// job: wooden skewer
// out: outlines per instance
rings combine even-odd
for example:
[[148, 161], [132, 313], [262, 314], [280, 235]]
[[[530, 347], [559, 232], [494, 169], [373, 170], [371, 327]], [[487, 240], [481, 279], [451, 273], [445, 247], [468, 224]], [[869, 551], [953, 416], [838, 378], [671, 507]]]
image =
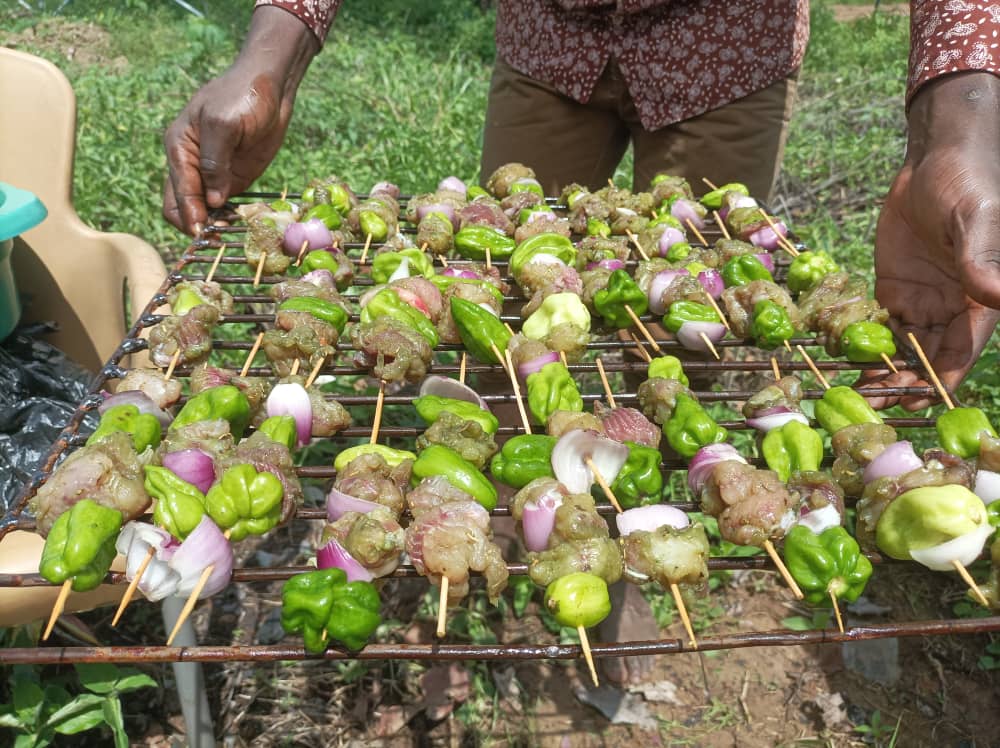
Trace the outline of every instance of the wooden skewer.
[[662, 350], [648, 328], [644, 325], [630, 305], [626, 304], [625, 309], [635, 325], [649, 342], [657, 354], [661, 354]]
[[505, 350], [506, 369], [509, 376], [524, 429], [525, 434], [531, 434], [531, 426], [524, 405], [516, 372], [513, 366], [511, 354], [509, 350]]
[[281, 193], [280, 200], [283, 201], [286, 199], [288, 193], [288, 189], [287, 185], [285, 185]]
[[506, 329], [511, 335], [512, 336], [515, 334], [513, 329], [512, 328], [509, 323], [505, 322], [504, 321], [504, 325]]
[[834, 592], [830, 589], [829, 595], [835, 615], [836, 620], [838, 627], [840, 633], [844, 633], [845, 630], [842, 617], [837, 598]]
[[[179, 632], [183, 624], [190, 615], [199, 597], [214, 569], [214, 564], [211, 564], [203, 570], [202, 574], [187, 600], [184, 607], [181, 612], [167, 641], [167, 646], [171, 645], [173, 640]], [[224, 538], [228, 541], [231, 535], [232, 529], [227, 529], [223, 534]]]
[[771, 361], [772, 370], [774, 374], [776, 380], [781, 380], [781, 375], [779, 365], [776, 357], [772, 356]]
[[289, 376], [295, 377], [300, 369], [301, 363], [300, 359], [296, 358], [293, 363], [290, 369]]
[[366, 261], [367, 255], [371, 244], [372, 238], [372, 234], [367, 234], [365, 243], [363, 249], [362, 255], [359, 264], [364, 265]]
[[595, 687], [599, 687], [599, 682], [591, 651], [588, 637], [585, 629], [582, 624], [577, 626], [577, 630], [583, 652], [583, 655], [589, 669], [591, 677]]
[[155, 555], [156, 549], [151, 545], [146, 555], [129, 584], [114, 616], [111, 625], [116, 626], [120, 618], [134, 595], [142, 576], [145, 572]]
[[325, 362], [325, 356], [321, 356], [317, 361], [306, 380], [303, 386], [307, 389], [312, 385], [319, 374]]
[[172, 376], [180, 358], [182, 352], [180, 347], [178, 347], [171, 359], [164, 375], [164, 381], [169, 381]]
[[444, 638], [446, 633], [447, 603], [449, 579], [446, 575], [442, 575], [441, 580], [438, 617], [437, 621], [436, 636], [439, 638]]
[[769, 216], [763, 208], [759, 208], [759, 213], [765, 220], [774, 233], [778, 243], [782, 248], [794, 257], [797, 257], [799, 254], [798, 250], [779, 232], [771, 216]]
[[594, 475], [595, 480], [600, 486], [617, 512], [621, 513], [623, 510], [612, 490], [591, 457], [587, 456], [584, 461]]
[[609, 187], [613, 189], [616, 189], [616, 185], [614, 183], [612, 178], [608, 178], [607, 181]]
[[786, 340], [783, 340], [783, 344], [786, 350], [791, 354], [792, 350], [790, 342], [788, 339], [784, 339]]
[[496, 344], [491, 342], [490, 347], [491, 351], [497, 359], [499, 363], [504, 370], [504, 372], [511, 376], [510, 372], [507, 367], [505, 360], [505, 356], [500, 351]]
[[689, 616], [680, 591], [679, 586], [675, 583], [671, 583], [670, 588], [674, 601], [689, 639], [689, 643], [692, 648], [697, 649], [698, 645]]
[[63, 583], [55, 602], [47, 624], [42, 637], [42, 641], [47, 641], [56, 622], [61, 615], [65, 607], [66, 602], [72, 588], [72, 579], [67, 579]]
[[717, 190], [718, 188], [715, 184], [708, 179], [703, 177], [702, 180], [711, 190]]
[[487, 270], [491, 269], [492, 265], [491, 264], [491, 251], [489, 246], [485, 246], [485, 265]]
[[595, 361], [608, 402], [611, 408], [617, 408], [612, 389], [610, 385], [604, 368], [602, 359], [598, 356]]
[[643, 260], [648, 261], [649, 257], [643, 248], [638, 240], [638, 236], [634, 233], [629, 230], [627, 232], [627, 236], [641, 256], [642, 256]]
[[449, 266], [448, 261], [444, 255], [441, 255], [439, 258], [441, 263], [444, 268], [448, 268]]
[[267, 258], [267, 253], [262, 250], [260, 259], [257, 266], [253, 284], [253, 287], [256, 288], [259, 286], [263, 271], [264, 266]]
[[461, 355], [459, 374], [459, 379], [460, 383], [464, 383], [466, 376], [467, 358], [467, 354], [464, 350]]
[[240, 372], [240, 377], [246, 377], [252, 364], [253, 360], [261, 346], [264, 335], [264, 332], [260, 332], [257, 337], [248, 355]]
[[559, 350], [559, 355], [562, 365], [568, 369], [568, 362], [565, 351]]
[[384, 402], [385, 384], [384, 380], [379, 383], [379, 389], [373, 421], [372, 431], [369, 443], [373, 445], [377, 443]]
[[688, 227], [703, 246], [708, 246], [708, 243], [705, 238], [695, 226], [691, 219], [687, 219], [686, 223]]
[[220, 264], [225, 252], [226, 245], [223, 243], [218, 252], [208, 273], [205, 278], [205, 283], [211, 282], [212, 279]]
[[985, 597], [978, 585], [971, 576], [966, 568], [959, 560], [956, 559], [951, 562], [953, 566], [968, 586], [979, 603], [988, 609], [990, 607], [989, 602]]
[[629, 331], [629, 334], [642, 358], [648, 363], [651, 362], [652, 358], [639, 339], [633, 332]]
[[818, 380], [822, 385], [824, 389], [830, 389], [830, 385], [828, 381], [802, 346], [799, 343], [796, 347], [800, 354], [806, 362], [809, 367]]
[[731, 235], [729, 233], [725, 223], [717, 211], [713, 210], [712, 212], [714, 220], [719, 228], [725, 239], [731, 239]]
[[731, 326], [717, 302], [712, 296], [712, 295], [705, 290], [704, 294], [707, 299], [709, 304], [717, 314], [727, 331], [731, 331]]
[[800, 600], [804, 598], [804, 595], [775, 549], [773, 544], [769, 539], [764, 541], [764, 548], [795, 597]]
[[718, 352], [713, 343], [706, 333], [702, 332], [699, 335], [699, 336], [713, 355], [716, 360], [721, 360], [720, 356]]
[[294, 264], [296, 267], [300, 266], [309, 244], [309, 240], [304, 240], [297, 255], [296, 260]]
[[899, 373], [897, 368], [891, 359], [885, 352], [880, 354], [883, 361], [888, 367], [892, 373], [897, 374]]
[[920, 344], [913, 333], [909, 331], [908, 336], [909, 342], [916, 352], [921, 362], [928, 373], [934, 385], [940, 394], [942, 399], [949, 410], [954, 409], [955, 406], [948, 392], [945, 388], [932, 367]]

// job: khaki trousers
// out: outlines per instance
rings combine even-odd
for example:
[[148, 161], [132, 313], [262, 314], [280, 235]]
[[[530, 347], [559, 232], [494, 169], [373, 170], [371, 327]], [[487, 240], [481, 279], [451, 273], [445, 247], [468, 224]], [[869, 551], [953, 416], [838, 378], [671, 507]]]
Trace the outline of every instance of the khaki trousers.
[[609, 63], [588, 102], [583, 105], [542, 83], [521, 74], [498, 58], [492, 76], [485, 125], [481, 172], [483, 182], [499, 166], [516, 160], [534, 169], [547, 195], [558, 195], [562, 187], [575, 181], [593, 190], [602, 187], [613, 174], [630, 142], [634, 145], [634, 191], [645, 190], [655, 173], [665, 171], [687, 178], [697, 194], [701, 192], [703, 176], [716, 184], [743, 182], [758, 199], [770, 200], [781, 162], [796, 89], [795, 75], [715, 110], [652, 132], [644, 130], [620, 72], [613, 60]]

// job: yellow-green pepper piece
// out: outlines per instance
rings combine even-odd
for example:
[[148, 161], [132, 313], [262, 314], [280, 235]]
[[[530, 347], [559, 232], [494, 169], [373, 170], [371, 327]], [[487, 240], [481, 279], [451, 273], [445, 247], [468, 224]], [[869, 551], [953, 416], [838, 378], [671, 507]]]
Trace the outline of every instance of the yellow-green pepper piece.
[[381, 622], [379, 611], [380, 599], [377, 591], [371, 583], [361, 581], [347, 582], [346, 573], [338, 567], [301, 573], [288, 579], [282, 587], [281, 626], [289, 633], [302, 633], [306, 650], [314, 654], [323, 652], [331, 642], [338, 641], [351, 650], [360, 650]]
[[936, 428], [941, 446], [948, 452], [964, 459], [972, 459], [978, 456], [980, 451], [980, 437], [983, 432], [995, 438], [997, 433], [982, 410], [974, 407], [958, 407], [947, 411], [936, 418]]
[[632, 318], [625, 307], [629, 307], [636, 316], [642, 316], [648, 309], [648, 299], [646, 295], [625, 270], [618, 269], [612, 272], [608, 280], [607, 287], [598, 291], [594, 296], [594, 305], [606, 324], [619, 329], [629, 328], [633, 323]]
[[349, 463], [358, 457], [367, 454], [374, 454], [380, 456], [389, 467], [395, 467], [408, 460], [415, 460], [416, 456], [413, 452], [391, 448], [381, 444], [362, 444], [341, 451], [334, 460], [334, 468], [339, 472], [344, 470]]
[[108, 409], [102, 415], [98, 427], [85, 443], [91, 445], [113, 433], [124, 432], [130, 435], [133, 446], [137, 453], [141, 453], [148, 447], [156, 448], [161, 440], [162, 430], [159, 420], [152, 414], [141, 414], [137, 405], [119, 405]]
[[545, 607], [561, 625], [575, 629], [579, 627], [588, 628], [595, 626], [605, 619], [611, 612], [611, 604], [606, 582], [601, 577], [583, 572], [575, 572], [558, 579], [547, 586], [545, 594]]
[[115, 543], [122, 524], [122, 516], [120, 512], [85, 498], [77, 502], [57, 518], [48, 534], [39, 563], [39, 573], [48, 581], [54, 584], [61, 584], [72, 578], [72, 590], [79, 592], [89, 591], [99, 586], [117, 554]]
[[183, 426], [202, 421], [221, 419], [228, 421], [232, 435], [237, 439], [241, 438], [250, 421], [250, 407], [249, 402], [243, 392], [233, 385], [220, 385], [205, 390], [190, 398], [172, 422], [168, 430], [175, 430]]
[[778, 428], [773, 429], [764, 436], [761, 447], [762, 454], [769, 468], [777, 473], [782, 482], [787, 482], [793, 472], [818, 471], [823, 455], [823, 440], [819, 433], [799, 421], [792, 420]]
[[180, 478], [168, 469], [160, 466], [148, 465], [144, 467], [145, 477], [144, 485], [147, 492], [155, 500], [153, 520], [156, 525], [164, 528], [175, 538], [182, 540], [196, 528], [205, 514], [205, 496], [197, 487]]
[[568, 370], [561, 362], [553, 362], [543, 366], [540, 371], [531, 374], [526, 378], [527, 398], [530, 411], [538, 423], [545, 425], [550, 415], [557, 410], [565, 410], [583, 412], [583, 401], [576, 384]]
[[849, 603], [855, 602], [863, 591], [872, 573], [872, 564], [860, 551], [858, 543], [840, 526], [828, 528], [818, 535], [805, 526], [797, 525], [789, 531], [784, 541], [784, 558], [789, 571], [802, 590], [807, 602], [813, 605], [832, 606], [832, 598], [844, 600]]
[[472, 402], [433, 395], [424, 395], [414, 400], [414, 406], [419, 416], [429, 425], [433, 424], [443, 411], [448, 411], [465, 420], [470, 420], [478, 423], [486, 434], [495, 434], [499, 426], [498, 419], [489, 411]]
[[224, 472], [220, 480], [211, 487], [205, 497], [205, 510], [221, 529], [229, 529], [231, 540], [238, 541], [251, 534], [261, 535], [277, 525], [280, 518], [283, 495], [282, 482], [272, 473], [264, 471], [258, 472], [252, 465], [243, 464], [231, 467]]
[[718, 425], [697, 401], [685, 394], [677, 394], [675, 409], [670, 418], [662, 428], [671, 447], [684, 458], [689, 459], [700, 449], [708, 444], [725, 441], [729, 435], [726, 429]]

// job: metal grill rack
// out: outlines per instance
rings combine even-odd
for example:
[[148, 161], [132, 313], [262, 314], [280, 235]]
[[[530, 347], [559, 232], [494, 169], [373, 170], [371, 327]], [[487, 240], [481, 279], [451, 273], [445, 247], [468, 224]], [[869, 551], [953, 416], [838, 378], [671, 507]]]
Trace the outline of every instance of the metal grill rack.
[[[14, 529], [32, 530], [35, 522], [24, 509], [40, 485], [49, 477], [61, 456], [86, 441], [79, 429], [87, 412], [97, 409], [107, 383], [124, 375], [124, 358], [148, 347], [141, 332], [159, 323], [170, 287], [185, 279], [203, 279], [221, 247], [227, 250], [213, 279], [229, 289], [240, 312], [223, 317], [220, 325], [248, 324], [262, 327], [273, 321], [273, 314], [260, 311], [272, 302], [267, 293], [232, 288], [249, 286], [253, 278], [231, 272], [232, 267], [248, 268], [242, 252], [244, 228], [231, 225], [236, 215], [225, 211], [216, 214], [215, 221], [190, 245], [96, 378], [35, 476], [0, 521], [0, 540]], [[432, 642], [417, 644], [370, 644], [357, 654], [333, 647], [321, 655], [308, 655], [300, 645], [170, 647], [147, 644], [140, 646], [0, 648], [0, 665], [94, 662], [268, 661], [314, 659], [488, 660], [575, 659], [583, 655], [578, 645], [532, 644], [473, 645]], [[927, 620], [866, 626], [849, 626], [843, 634], [834, 629], [806, 631], [778, 630], [699, 636], [698, 651], [768, 646], [786, 646], [900, 637], [968, 634], [1000, 631], [1000, 616], [957, 620]], [[727, 339], [716, 345], [724, 355], [722, 361], [684, 361], [686, 373], [719, 378], [722, 374], [771, 372], [770, 360], [754, 356], [744, 341]], [[692, 650], [682, 637], [658, 640], [591, 644], [593, 657], [670, 654]], [[281, 581], [310, 568], [285, 566], [234, 568], [233, 581], [248, 584]], [[710, 558], [709, 570], [774, 570], [767, 556], [723, 557]], [[437, 347], [430, 373], [453, 375], [460, 370], [454, 354], [461, 346], [442, 344]], [[701, 402], [740, 402], [752, 396], [753, 389], [695, 391]], [[625, 356], [603, 363], [609, 375], [621, 372], [645, 373], [646, 364], [639, 359]], [[817, 367], [826, 374], [879, 369], [880, 365], [817, 360]], [[0, 575], [2, 587], [36, 587], [50, 584], [37, 574]], [[596, 339], [588, 345], [588, 352], [618, 354], [635, 345], [615, 339]], [[366, 373], [343, 359], [326, 363], [321, 375], [362, 376]], [[387, 424], [380, 427], [380, 438], [413, 439], [422, 429]], [[886, 423], [900, 430], [933, 427], [934, 418], [886, 418]], [[251, 339], [232, 340], [230, 335], [213, 342], [213, 351], [250, 351]], [[375, 405], [375, 395], [330, 395], [350, 409]], [[296, 469], [301, 478], [330, 479], [336, 474], [332, 467], [309, 466]], [[934, 395], [930, 387], [879, 388], [881, 395]], [[597, 366], [590, 360], [568, 366], [571, 372], [597, 382]], [[337, 441], [370, 436], [370, 426], [354, 425], [332, 438]], [[468, 360], [467, 373], [503, 373], [502, 367]], [[323, 522], [325, 509], [303, 507], [295, 515], [300, 519]], [[781, 368], [784, 373], [809, 371], [803, 360], [782, 360]], [[411, 395], [385, 394], [386, 407], [411, 404]], [[667, 475], [687, 468], [683, 461], [667, 458], [661, 467]], [[869, 553], [881, 574], [900, 563]], [[489, 404], [514, 402], [513, 392], [483, 396]], [[411, 565], [400, 566], [392, 576], [400, 578], [419, 577]], [[527, 564], [508, 559], [510, 574], [527, 574]], [[500, 425], [499, 437], [523, 433], [519, 425]], [[603, 392], [581, 389], [586, 404], [604, 398]], [[719, 421], [729, 430], [748, 429], [743, 420]], [[249, 376], [271, 376], [270, 368], [259, 365], [248, 370]], [[636, 403], [636, 393], [614, 394], [620, 404]], [[106, 583], [125, 584], [124, 573], [109, 572]], [[349, 243], [344, 249], [357, 261], [363, 245]], [[698, 511], [697, 502], [671, 502], [683, 511]], [[517, 329], [521, 318], [504, 310], [502, 318]], [[362, 266], [354, 286], [372, 285]], [[337, 344], [338, 360], [353, 350], [348, 342]], [[277, 193], [248, 193], [244, 198], [277, 199]], [[790, 343], [816, 348], [815, 338], [800, 338]], [[657, 341], [666, 353], [681, 347], [673, 341]], [[608, 516], [616, 511], [609, 503], [598, 503], [598, 511]], [[820, 399], [823, 390], [804, 390], [804, 399]], [[506, 296], [505, 308], [524, 301], [522, 296]], [[190, 367], [177, 366], [175, 377], [190, 376]], [[284, 278], [264, 276], [260, 284], [265, 287]], [[508, 507], [497, 507], [491, 516], [510, 516]], [[359, 291], [354, 287], [344, 298], [357, 302]], [[899, 367], [920, 369], [914, 358]], [[710, 242], [718, 236], [706, 230]], [[496, 262], [503, 274], [507, 264]]]

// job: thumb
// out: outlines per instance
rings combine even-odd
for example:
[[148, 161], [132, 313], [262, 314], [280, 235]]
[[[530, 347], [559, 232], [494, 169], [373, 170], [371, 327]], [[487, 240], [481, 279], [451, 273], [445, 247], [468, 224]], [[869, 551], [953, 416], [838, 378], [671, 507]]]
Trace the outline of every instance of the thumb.
[[207, 116], [199, 128], [200, 140], [200, 151], [199, 164], [205, 192], [206, 203], [213, 208], [221, 207], [230, 195], [232, 175], [232, 157], [239, 139], [238, 126], [232, 122]]
[[1000, 205], [991, 201], [979, 205], [966, 218], [960, 227], [956, 249], [957, 269], [966, 295], [982, 305], [995, 309], [1000, 308]]

